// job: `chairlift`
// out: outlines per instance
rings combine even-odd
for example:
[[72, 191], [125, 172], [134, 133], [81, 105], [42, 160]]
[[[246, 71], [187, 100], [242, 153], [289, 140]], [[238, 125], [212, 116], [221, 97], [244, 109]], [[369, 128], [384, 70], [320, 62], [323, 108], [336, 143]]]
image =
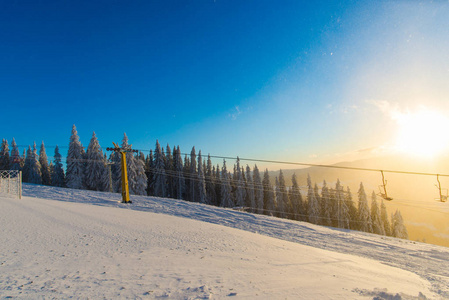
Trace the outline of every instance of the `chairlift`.
[[379, 185], [379, 193], [378, 195], [382, 197], [384, 199], [388, 201], [390, 201], [394, 199], [390, 197], [388, 197], [386, 186], [387, 184], [387, 182], [384, 177], [384, 174], [382, 170], [380, 170], [382, 177], [382, 185]]
[[[438, 188], [439, 192], [439, 199], [435, 199], [436, 201], [445, 202], [447, 201], [448, 197], [448, 190], [447, 188], [443, 189], [441, 187], [441, 183], [439, 179], [439, 175], [437, 173], [437, 179], [438, 185], [434, 185]], [[446, 195], [443, 195], [442, 190], [444, 190], [446, 191]]]

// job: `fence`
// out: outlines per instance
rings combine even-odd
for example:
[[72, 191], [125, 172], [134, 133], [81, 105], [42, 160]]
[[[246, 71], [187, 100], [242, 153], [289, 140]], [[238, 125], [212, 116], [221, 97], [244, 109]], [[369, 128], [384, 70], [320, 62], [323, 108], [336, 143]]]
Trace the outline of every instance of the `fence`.
[[17, 170], [0, 170], [0, 196], [15, 197], [21, 199], [22, 195], [22, 172]]

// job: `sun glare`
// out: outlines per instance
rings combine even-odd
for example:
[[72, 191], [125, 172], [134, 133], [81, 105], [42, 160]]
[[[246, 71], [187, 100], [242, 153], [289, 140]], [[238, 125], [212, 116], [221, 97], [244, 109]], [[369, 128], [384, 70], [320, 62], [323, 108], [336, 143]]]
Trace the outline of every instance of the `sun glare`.
[[398, 133], [396, 141], [396, 146], [398, 150], [405, 153], [428, 158], [434, 157], [449, 149], [448, 139], [445, 133], [449, 128], [449, 119], [444, 115], [436, 111], [424, 109], [413, 113], [399, 114], [396, 117], [399, 127]]

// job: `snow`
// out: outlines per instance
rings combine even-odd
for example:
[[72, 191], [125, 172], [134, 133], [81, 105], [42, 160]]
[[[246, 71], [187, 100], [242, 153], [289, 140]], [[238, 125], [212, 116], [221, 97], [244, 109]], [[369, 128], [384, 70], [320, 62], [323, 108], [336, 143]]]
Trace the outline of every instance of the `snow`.
[[449, 248], [369, 234], [330, 228], [183, 201], [143, 196], [132, 196], [132, 204], [120, 204], [120, 194], [67, 189], [24, 184], [23, 199], [0, 198], [0, 298], [111, 298], [224, 299], [365, 299], [374, 297], [392, 299], [397, 293], [404, 299], [439, 299], [449, 297]]

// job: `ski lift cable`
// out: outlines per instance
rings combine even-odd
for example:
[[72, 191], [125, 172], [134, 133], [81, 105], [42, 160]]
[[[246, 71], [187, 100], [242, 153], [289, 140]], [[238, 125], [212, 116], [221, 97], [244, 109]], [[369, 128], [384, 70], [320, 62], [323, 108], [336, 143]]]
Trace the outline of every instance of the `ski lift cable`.
[[[311, 167], [317, 167], [338, 169], [359, 171], [378, 172], [413, 175], [430, 176], [449, 177], [449, 174], [433, 173], [424, 172], [408, 171], [394, 170], [384, 169], [364, 168], [358, 167], [342, 166], [322, 164], [317, 164], [301, 162], [282, 161], [261, 159], [253, 158], [235, 157], [229, 156], [213, 155], [207, 154], [212, 158], [234, 160], [248, 161], [257, 162], [268, 163], [289, 165], [293, 165]], [[151, 150], [145, 149], [135, 149], [141, 152], [148, 152]], [[190, 156], [190, 153], [180, 153], [180, 155], [185, 155]], [[46, 148], [53, 148], [56, 146], [46, 146]], [[69, 147], [63, 146], [59, 146], [59, 148], [67, 148]], [[18, 147], [26, 147], [22, 145], [18, 145]], [[206, 155], [203, 156], [206, 157]]]

